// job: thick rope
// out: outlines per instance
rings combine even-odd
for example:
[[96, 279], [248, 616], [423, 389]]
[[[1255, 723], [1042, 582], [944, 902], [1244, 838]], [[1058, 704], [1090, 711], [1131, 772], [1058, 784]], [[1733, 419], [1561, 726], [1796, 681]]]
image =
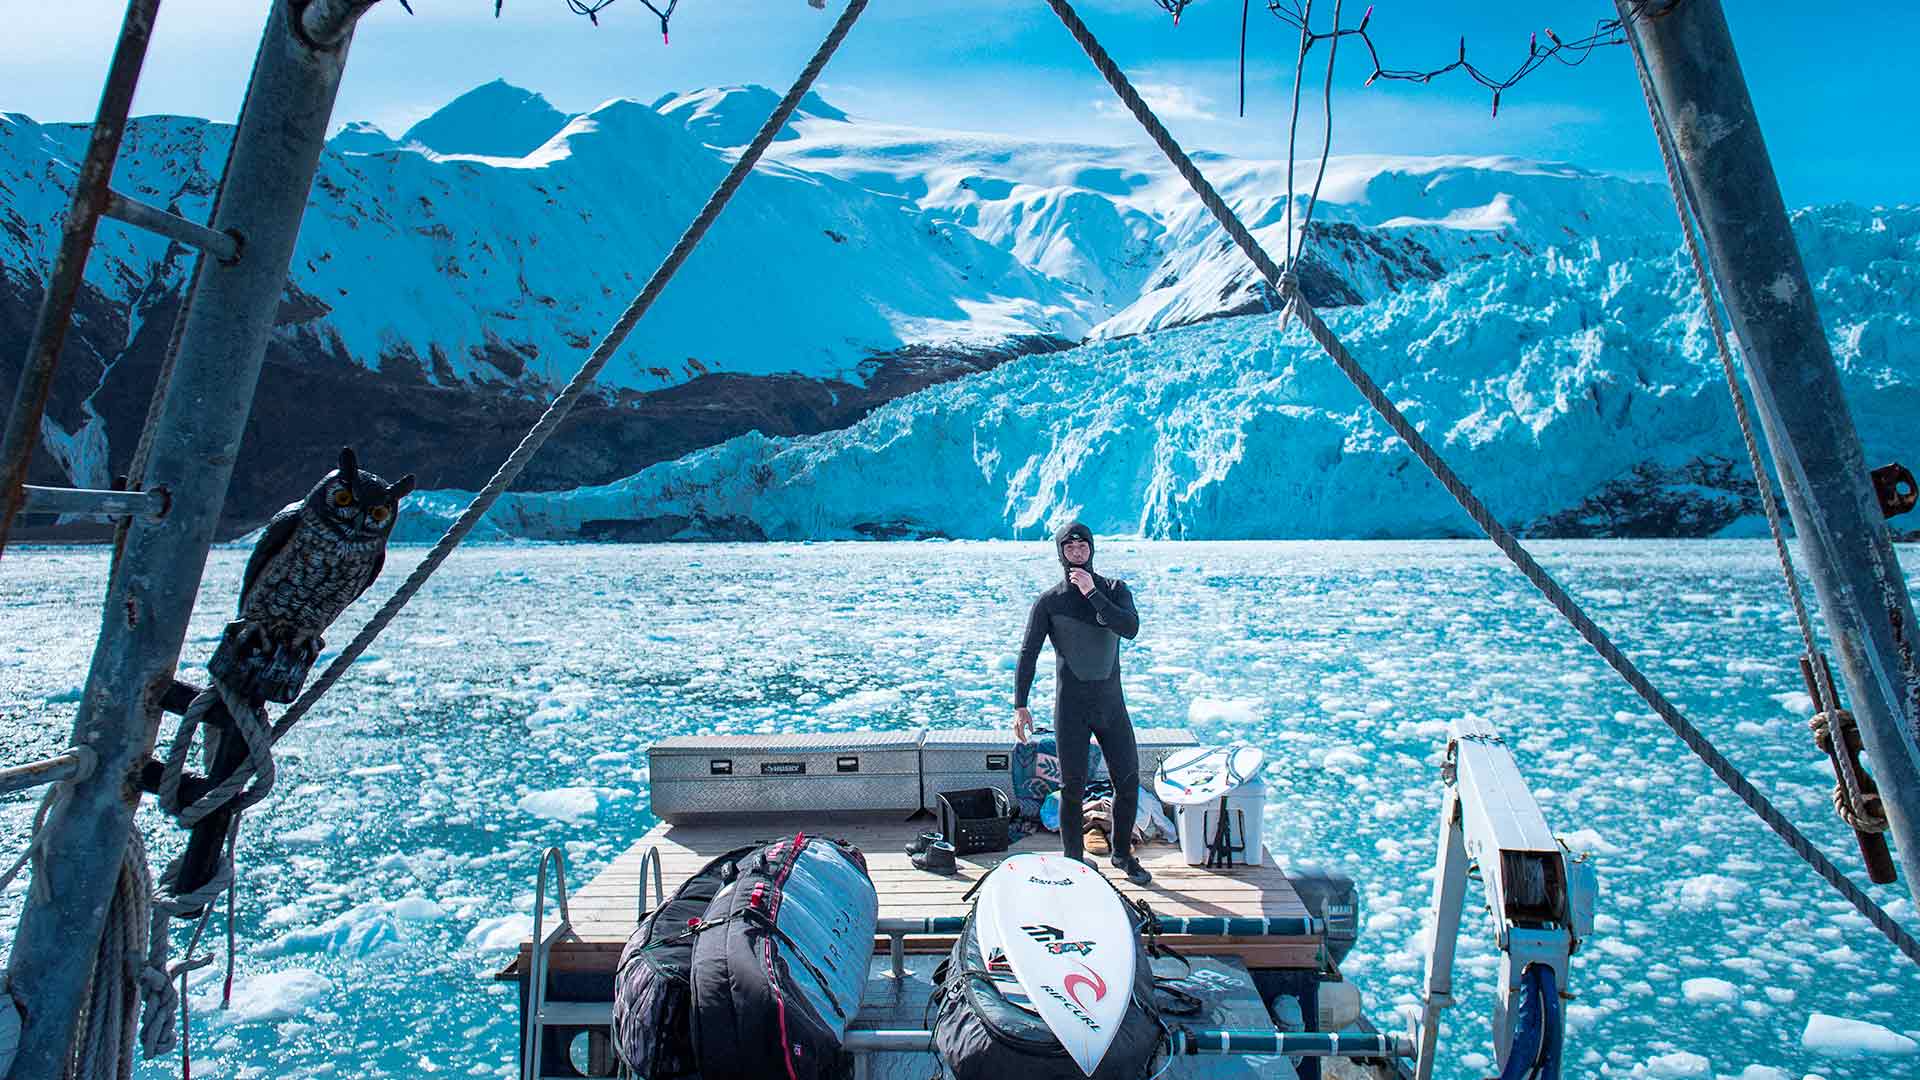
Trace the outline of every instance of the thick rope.
[[137, 828], [132, 831], [89, 974], [66, 1071], [70, 1080], [131, 1080], [139, 1010], [141, 960], [146, 947], [151, 886], [144, 846]]
[[[1824, 716], [1840, 707], [1830, 668], [1822, 661], [1814, 629], [1786, 538], [1779, 505], [1739, 378], [1709, 272], [1698, 241], [1691, 188], [1679, 170], [1666, 111], [1659, 100], [1641, 51], [1635, 46], [1630, 49], [1674, 201], [1676, 211], [1743, 442], [1746, 449], [1809, 666], [1824, 700], [1817, 704], [1816, 732], [1825, 728]], [[1866, 815], [1860, 808], [1865, 805], [1864, 786], [1851, 754], [1834, 755], [1838, 777], [1835, 799], [1841, 817], [1861, 832], [1884, 832], [1889, 824], [1883, 815]], [[1629, 14], [1624, 0], [1617, 0], [1624, 20]]]
[[[189, 972], [214, 962], [214, 954], [192, 955], [214, 911], [214, 902], [231, 886], [234, 874], [233, 861], [223, 857], [214, 878], [188, 894], [175, 894], [185, 854], [171, 860], [159, 879], [159, 890], [169, 894], [169, 898], [153, 898], [147, 955], [139, 977], [144, 1002], [140, 1028], [141, 1052], [149, 1059], [169, 1051], [177, 1045], [176, 1012], [183, 1016], [186, 979]], [[169, 923], [174, 918], [196, 910], [201, 911], [181, 962], [169, 965], [167, 959], [170, 946]], [[173, 981], [180, 980], [177, 991]]]
[[867, 6], [868, 0], [851, 0], [809, 63], [653, 275], [536, 424], [417, 567], [320, 676], [273, 726], [272, 741], [278, 741], [350, 667], [473, 529], [563, 421], [705, 235], [764, 152], [785, 126], [804, 96]]
[[1359, 392], [1522, 574], [1736, 796], [1905, 955], [1920, 964], [1920, 944], [1806, 837], [1662, 695], [1487, 508], [1339, 342], [1299, 290], [1297, 282], [1278, 267], [1170, 135], [1066, 0], [1047, 1], [1129, 110], [1226, 231], [1288, 304], [1283, 318], [1296, 317]]
[[[216, 680], [192, 699], [178, 726], [165, 761], [157, 797], [162, 808], [176, 817], [181, 828], [190, 828], [211, 813], [230, 803], [236, 813], [258, 803], [271, 791], [277, 773], [272, 754], [273, 737], [263, 711], [253, 700]], [[248, 751], [248, 761], [190, 805], [181, 805], [180, 788], [195, 732], [215, 705], [224, 705]]]

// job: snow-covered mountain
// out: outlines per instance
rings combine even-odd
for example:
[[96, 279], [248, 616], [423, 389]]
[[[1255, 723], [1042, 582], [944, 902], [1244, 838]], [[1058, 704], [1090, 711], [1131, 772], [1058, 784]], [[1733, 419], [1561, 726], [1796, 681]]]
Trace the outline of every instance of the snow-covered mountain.
[[[749, 434], [601, 488], [505, 497], [489, 519], [494, 536], [676, 538], [993, 537], [1041, 535], [1064, 517], [1079, 517], [1100, 532], [1166, 538], [1470, 536], [1474, 527], [1297, 327], [1281, 330], [1278, 315], [1257, 315], [1027, 357], [892, 403], [847, 430], [794, 439]], [[1515, 250], [1469, 263], [1434, 282], [1328, 318], [1373, 375], [1504, 519], [1545, 535], [1702, 535], [1755, 529], [1756, 497], [1689, 268], [1680, 253], [1654, 241], [1587, 240], [1535, 253]], [[1920, 449], [1920, 344], [1911, 330], [1920, 288], [1920, 210], [1802, 212], [1796, 222], [1869, 459], [1914, 458]], [[431, 536], [467, 501], [465, 492], [434, 492], [411, 504], [409, 530]]]
[[[1028, 358], [1020, 370], [1101, 357], [1102, 373], [1175, 327], [1272, 309], [1270, 292], [1152, 148], [1068, 144], [908, 127], [854, 118], [813, 94], [606, 373], [599, 396], [564, 426], [522, 481], [529, 491], [602, 484], [687, 455], [756, 431], [773, 453], [782, 438], [842, 430], [890, 400], [1030, 354], [1101, 341], [1053, 361]], [[418, 472], [427, 488], [476, 486], [625, 306], [776, 100], [764, 87], [719, 88], [565, 114], [530, 92], [496, 81], [464, 95], [396, 138], [368, 123], [349, 123], [331, 140], [316, 180], [228, 514], [230, 528], [253, 524], [305, 486], [349, 442], [377, 469]], [[1325, 179], [1301, 275], [1308, 294], [1324, 307], [1367, 306], [1366, 321], [1449, 292], [1489, 264], [1523, 282], [1538, 266], [1664, 252], [1672, 213], [1659, 186], [1511, 158], [1335, 158]], [[106, 223], [46, 427], [40, 479], [104, 484], [130, 453], [191, 259], [162, 240]], [[13, 380], [87, 131], [0, 113], [0, 394]], [[131, 124], [116, 185], [192, 218], [206, 217], [231, 129], [199, 120], [149, 116]], [[1272, 251], [1286, 247], [1286, 166], [1201, 153], [1200, 164]], [[1218, 339], [1225, 350], [1258, 323], [1170, 337], [1167, 363], [1191, 367], [1182, 343]], [[1169, 511], [1139, 511], [1147, 531], [1207, 533], [1219, 524]], [[973, 536], [977, 529], [901, 513], [904, 529]], [[1298, 219], [1314, 177], [1304, 164], [1294, 176]], [[947, 392], [981, 394], [1005, 374]], [[784, 519], [767, 519], [763, 532], [795, 535]], [[1007, 525], [1030, 520], [1025, 509], [993, 518]]]

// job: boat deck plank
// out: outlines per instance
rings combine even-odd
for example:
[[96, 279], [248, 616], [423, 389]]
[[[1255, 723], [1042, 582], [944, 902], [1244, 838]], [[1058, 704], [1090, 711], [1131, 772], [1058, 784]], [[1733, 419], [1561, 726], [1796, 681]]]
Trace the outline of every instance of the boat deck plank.
[[[812, 815], [807, 819], [709, 821], [658, 824], [570, 897], [573, 939], [555, 944], [554, 970], [612, 971], [620, 949], [637, 926], [642, 858], [649, 848], [660, 850], [662, 882], [668, 894], [711, 859], [731, 848], [771, 839], [795, 829], [849, 840], [864, 852], [877, 888], [881, 918], [963, 917], [970, 904], [962, 898], [979, 879], [1009, 855], [1025, 851], [1058, 851], [1058, 835], [1040, 834], [1023, 838], [1007, 851], [961, 856], [959, 872], [946, 877], [914, 868], [903, 847], [928, 825], [928, 819], [904, 820], [891, 815]], [[1175, 845], [1156, 843], [1137, 852], [1155, 880], [1139, 888], [1107, 872], [1125, 896], [1146, 900], [1157, 914], [1177, 916], [1300, 917], [1309, 914], [1296, 891], [1267, 852], [1260, 864], [1213, 871], [1186, 865]], [[1168, 936], [1163, 941], [1175, 950], [1236, 957], [1249, 967], [1310, 968], [1318, 966], [1319, 938], [1247, 938]], [[909, 936], [906, 947], [913, 952], [943, 951], [951, 946], [951, 936]], [[522, 971], [530, 944], [522, 946]]]

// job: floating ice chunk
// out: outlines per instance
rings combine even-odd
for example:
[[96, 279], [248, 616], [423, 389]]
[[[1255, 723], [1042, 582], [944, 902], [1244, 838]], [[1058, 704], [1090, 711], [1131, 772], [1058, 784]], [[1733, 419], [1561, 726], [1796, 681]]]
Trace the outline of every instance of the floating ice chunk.
[[1733, 983], [1723, 979], [1712, 977], [1699, 977], [1685, 980], [1682, 984], [1683, 997], [1691, 1004], [1730, 1004], [1737, 1000], [1738, 992]]
[[1834, 1056], [1859, 1056], [1873, 1054], [1896, 1056], [1912, 1056], [1920, 1052], [1920, 1045], [1914, 1039], [1873, 1023], [1814, 1012], [1809, 1018], [1800, 1043], [1807, 1050]]
[[1794, 1080], [1791, 1074], [1777, 1067], [1757, 1064], [1753, 1064], [1746, 1067], [1738, 1076], [1737, 1080]]
[[1327, 753], [1322, 763], [1322, 767], [1335, 770], [1358, 769], [1366, 767], [1366, 760], [1363, 756], [1351, 749], [1342, 747], [1331, 751]]
[[1733, 902], [1748, 891], [1747, 883], [1715, 873], [1706, 873], [1682, 880], [1679, 884], [1679, 905], [1686, 910], [1704, 910]]
[[359, 767], [349, 770], [349, 775], [360, 778], [396, 774], [402, 772], [404, 767], [399, 763], [395, 762], [380, 765]]
[[1606, 855], [1618, 854], [1622, 849], [1608, 841], [1593, 828], [1589, 827], [1570, 832], [1560, 837], [1570, 849], [1576, 852], [1586, 851]]
[[483, 952], [500, 951], [517, 948], [521, 942], [530, 939], [534, 927], [531, 915], [517, 914], [482, 920], [467, 934], [466, 944]]
[[405, 921], [431, 921], [445, 918], [448, 912], [438, 904], [420, 895], [413, 895], [394, 902], [390, 905], [391, 914], [397, 919]]
[[214, 1014], [235, 1023], [282, 1020], [297, 1016], [332, 992], [333, 984], [319, 973], [308, 969], [296, 968], [236, 978], [230, 1008]]
[[520, 798], [516, 805], [521, 812], [537, 817], [577, 824], [594, 817], [598, 810], [599, 798], [595, 789], [588, 787], [565, 787], [544, 791], [534, 792]]
[[1711, 1062], [1701, 1055], [1682, 1050], [1656, 1056], [1645, 1062], [1646, 1075], [1670, 1078], [1703, 1077], [1711, 1075]]
[[1189, 722], [1200, 725], [1221, 724], [1229, 726], [1255, 724], [1259, 717], [1260, 702], [1252, 699], [1216, 699], [1201, 697], [1189, 702]]
[[825, 706], [818, 711], [823, 715], [834, 716], [858, 715], [863, 716], [885, 711], [899, 705], [903, 699], [902, 693], [896, 689], [860, 691]]
[[1787, 712], [1802, 716], [1811, 716], [1814, 711], [1812, 698], [1802, 690], [1770, 695]]
[[315, 926], [290, 931], [261, 948], [262, 955], [272, 956], [293, 953], [322, 952], [351, 957], [367, 957], [398, 944], [402, 935], [390, 906], [382, 902], [376, 901], [356, 906]]
[[302, 827], [280, 834], [278, 838], [282, 844], [290, 846], [310, 846], [324, 844], [333, 839], [337, 831], [336, 826], [329, 822], [317, 821]]

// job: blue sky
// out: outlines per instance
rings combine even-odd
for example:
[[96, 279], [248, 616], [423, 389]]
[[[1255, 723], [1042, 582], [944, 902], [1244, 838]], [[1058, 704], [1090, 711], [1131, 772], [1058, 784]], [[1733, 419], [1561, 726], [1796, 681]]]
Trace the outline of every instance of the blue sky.
[[[583, 110], [611, 97], [653, 98], [664, 92], [745, 81], [785, 87], [833, 17], [798, 0], [683, 0], [670, 46], [661, 46], [654, 18], [635, 0], [616, 0], [594, 28], [558, 0], [508, 0], [498, 22], [488, 0], [414, 0], [415, 16], [385, 0], [362, 22], [335, 121], [369, 119], [396, 133], [466, 89], [500, 76], [543, 94], [562, 110]], [[1123, 142], [1140, 137], [1041, 0], [876, 0], [819, 84], [825, 98], [855, 114], [922, 125]], [[1788, 203], [1920, 201], [1920, 127], [1900, 77], [1915, 64], [1906, 45], [1920, 30], [1920, 3], [1869, 0], [1846, 8], [1844, 24], [1820, 4], [1742, 0], [1728, 13]], [[1659, 165], [1626, 52], [1606, 49], [1581, 68], [1545, 67], [1504, 97], [1498, 120], [1488, 117], [1488, 93], [1459, 74], [1425, 87], [1391, 83], [1361, 87], [1370, 66], [1349, 38], [1336, 73], [1334, 152], [1514, 154], [1652, 178]], [[1080, 0], [1082, 14], [1187, 144], [1251, 157], [1281, 154], [1295, 36], [1255, 0], [1250, 18], [1247, 117], [1234, 117], [1239, 3], [1197, 0], [1176, 29], [1150, 0]], [[0, 108], [50, 121], [91, 116], [123, 6], [110, 0], [15, 5], [0, 50]], [[1525, 4], [1459, 0], [1378, 0], [1370, 29], [1388, 67], [1427, 68], [1446, 63], [1464, 34], [1471, 57], [1489, 69], [1506, 69], [1524, 57], [1529, 32], [1548, 25], [1567, 38], [1587, 31], [1611, 3], [1544, 0]], [[233, 118], [266, 5], [262, 0], [175, 0], [163, 9], [136, 110]], [[1302, 135], [1317, 146], [1317, 110]], [[1319, 22], [1331, 15], [1331, 0], [1319, 0]], [[1366, 5], [1347, 4], [1349, 26]]]

